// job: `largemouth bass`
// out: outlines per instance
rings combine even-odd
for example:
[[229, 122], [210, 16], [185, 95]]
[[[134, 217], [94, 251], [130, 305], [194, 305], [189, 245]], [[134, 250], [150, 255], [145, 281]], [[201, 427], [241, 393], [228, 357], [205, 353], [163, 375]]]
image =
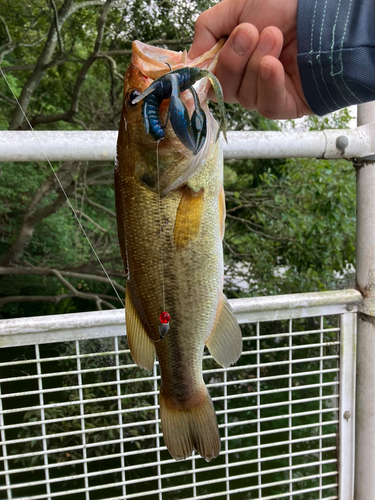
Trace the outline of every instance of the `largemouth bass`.
[[[181, 144], [169, 122], [165, 131], [165, 138], [158, 143], [147, 134], [142, 117], [142, 102], [134, 104], [133, 97], [148, 88], [155, 79], [173, 70], [188, 66], [195, 66], [213, 71], [221, 43], [193, 62], [188, 59], [186, 53], [179, 53], [147, 45], [137, 41], [133, 45], [133, 56], [124, 78], [124, 100], [118, 139], [115, 173], [116, 206], [119, 240], [127, 278], [125, 300], [127, 337], [132, 356], [136, 364], [151, 371], [156, 354], [159, 361], [161, 374], [160, 403], [162, 429], [165, 443], [171, 455], [177, 460], [187, 458], [195, 449], [207, 462], [218, 456], [220, 449], [220, 439], [214, 407], [202, 377], [202, 357], [205, 344], [218, 364], [226, 367], [237, 361], [242, 349], [241, 330], [222, 291], [224, 274], [222, 242], [225, 220], [225, 202], [223, 186], [223, 163], [220, 141], [216, 140], [218, 126], [208, 109], [206, 99], [209, 83], [206, 77], [194, 85], [202, 107], [207, 117], [207, 135], [205, 144], [196, 156]], [[169, 332], [161, 339], [159, 331], [160, 315], [165, 310], [171, 315]], [[194, 101], [190, 92], [186, 91], [181, 94], [190, 116], [194, 109]], [[163, 123], [167, 122], [168, 101], [164, 100], [160, 112]]]

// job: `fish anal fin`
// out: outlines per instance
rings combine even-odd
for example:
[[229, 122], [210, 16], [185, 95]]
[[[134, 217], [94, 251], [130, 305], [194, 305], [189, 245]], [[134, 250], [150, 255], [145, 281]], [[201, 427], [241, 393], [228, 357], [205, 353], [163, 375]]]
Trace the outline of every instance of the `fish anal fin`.
[[174, 242], [177, 249], [181, 249], [183, 248], [198, 235], [202, 215], [204, 198], [204, 192], [203, 188], [197, 192], [185, 185], [182, 189], [182, 194], [177, 211], [174, 229]]
[[226, 208], [225, 201], [225, 194], [224, 187], [222, 186], [220, 191], [219, 198], [219, 215], [220, 221], [221, 235], [221, 239], [223, 239], [224, 238], [225, 228]]
[[169, 398], [163, 394], [163, 387], [161, 387], [160, 394], [160, 405], [162, 429], [165, 443], [172, 457], [176, 460], [182, 460], [190, 456], [195, 450], [208, 462], [217, 457], [220, 451], [220, 437], [214, 407], [211, 399], [205, 386], [202, 386], [199, 398], [195, 398], [195, 404], [187, 404], [182, 407], [171, 404]]
[[155, 356], [155, 346], [148, 336], [146, 331], [143, 326], [138, 314], [133, 304], [128, 287], [125, 294], [125, 307], [126, 327], [128, 342], [132, 357], [135, 363], [140, 367], [151, 371], [153, 367]]
[[237, 361], [241, 354], [242, 350], [242, 333], [234, 314], [225, 296], [223, 294], [219, 304], [219, 305], [213, 328], [210, 335], [205, 343], [214, 359], [222, 366], [226, 368]]

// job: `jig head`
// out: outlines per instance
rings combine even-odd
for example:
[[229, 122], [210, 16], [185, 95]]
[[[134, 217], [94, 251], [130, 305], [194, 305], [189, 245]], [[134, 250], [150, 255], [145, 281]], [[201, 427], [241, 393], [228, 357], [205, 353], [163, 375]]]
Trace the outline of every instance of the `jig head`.
[[159, 328], [160, 340], [162, 340], [168, 331], [169, 329], [170, 314], [168, 312], [164, 311], [160, 314], [159, 318], [160, 324], [159, 323]]

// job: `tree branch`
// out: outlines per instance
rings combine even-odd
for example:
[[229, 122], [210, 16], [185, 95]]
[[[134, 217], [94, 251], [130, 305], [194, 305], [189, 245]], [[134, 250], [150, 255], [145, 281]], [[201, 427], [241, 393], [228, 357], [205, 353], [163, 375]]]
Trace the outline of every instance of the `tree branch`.
[[92, 224], [99, 230], [105, 233], [106, 233], [109, 231], [101, 226], [90, 217], [86, 214], [80, 210], [75, 210], [76, 214], [79, 215], [84, 218]]
[[110, 215], [114, 218], [116, 218], [116, 213], [106, 207], [95, 202], [90, 199], [91, 198], [86, 197], [85, 200], [86, 203], [91, 206], [98, 209], [99, 210], [101, 210]]
[[111, 309], [115, 309], [117, 308], [105, 300], [101, 299], [99, 295], [95, 294], [80, 292], [64, 278], [63, 277], [60, 272], [56, 270], [52, 270], [52, 273], [59, 279], [61, 283], [77, 297], [82, 299], [95, 300], [98, 310], [102, 310], [101, 304], [107, 305], [106, 306]]
[[[57, 304], [62, 300], [68, 298], [73, 298], [77, 296], [76, 294], [72, 293], [66, 293], [53, 296], [13, 296], [0, 298], [0, 308], [5, 305], [9, 303], [18, 302], [49, 302]], [[92, 300], [96, 302], [98, 310], [102, 310], [102, 308], [98, 307], [98, 303], [107, 305], [108, 308], [113, 309], [117, 309], [115, 307], [104, 299], [114, 300], [119, 301], [118, 297], [114, 297], [102, 294], [97, 294], [97, 296], [89, 296], [89, 294], [83, 293], [84, 297], [80, 297], [88, 300]]]
[[8, 26], [5, 20], [1, 15], [0, 17], [0, 21], [3, 23], [8, 41], [4, 44], [0, 46], [0, 50], [4, 47], [8, 45], [11, 45], [13, 42]]
[[0, 298], [0, 308], [5, 305], [9, 303], [16, 302], [51, 302], [55, 304], [59, 303], [62, 300], [66, 298], [73, 298], [75, 294], [62, 294], [54, 296], [13, 296]]
[[57, 35], [59, 46], [60, 52], [62, 55], [63, 51], [63, 46], [60, 34], [61, 29], [61, 25], [59, 25], [59, 17], [57, 8], [55, 3], [54, 0], [50, 0], [54, 14], [55, 27]]
[[[67, 112], [53, 115], [36, 115], [30, 122], [33, 128], [34, 127], [39, 124], [45, 124], [59, 121], [74, 122], [74, 116], [79, 112], [79, 102], [82, 86], [91, 67], [98, 57], [103, 38], [105, 23], [109, 10], [114, 2], [114, 0], [106, 0], [102, 11], [98, 21], [98, 30], [93, 51], [83, 64], [78, 74], [75, 84], [71, 101], [70, 108]], [[77, 4], [82, 8], [83, 3]], [[104, 5], [101, 1], [98, 5]], [[91, 4], [91, 2], [87, 2], [86, 3]]]
[[[41, 54], [38, 59], [34, 69], [32, 73], [23, 87], [19, 99], [20, 106], [15, 109], [10, 124], [9, 129], [14, 130], [19, 128], [23, 121], [23, 115], [22, 111], [26, 112], [32, 95], [39, 84], [44, 72], [45, 65], [49, 63], [53, 55], [58, 39], [55, 22], [53, 22], [50, 27], [45, 45]], [[61, 27], [69, 15], [69, 11], [74, 1], [75, 0], [65, 0], [58, 13], [58, 26]]]
[[[50, 193], [56, 188], [56, 181], [55, 176], [53, 173], [38, 189], [31, 200], [24, 214], [21, 228], [16, 238], [13, 242], [2, 262], [2, 266], [7, 266], [18, 260], [29, 243], [32, 237], [36, 224], [52, 213], [54, 213], [65, 204], [66, 200], [65, 194], [61, 193], [56, 200], [40, 209], [37, 213], [36, 210], [40, 202]], [[73, 177], [80, 164], [66, 162], [58, 171], [59, 177], [61, 184], [66, 192], [69, 193], [69, 187], [71, 186]]]
[[0, 99], [1, 99], [13, 105], [17, 105], [17, 102], [14, 100], [0, 93]]
[[[4, 276], [29, 275], [50, 276], [54, 276], [53, 269], [42, 268], [38, 267], [0, 267], [0, 275]], [[77, 279], [88, 281], [94, 281], [105, 284], [112, 284], [120, 293], [125, 294], [125, 288], [119, 283], [112, 279], [109, 280], [107, 277], [103, 276], [75, 272], [69, 271], [59, 270], [60, 274], [68, 278]]]

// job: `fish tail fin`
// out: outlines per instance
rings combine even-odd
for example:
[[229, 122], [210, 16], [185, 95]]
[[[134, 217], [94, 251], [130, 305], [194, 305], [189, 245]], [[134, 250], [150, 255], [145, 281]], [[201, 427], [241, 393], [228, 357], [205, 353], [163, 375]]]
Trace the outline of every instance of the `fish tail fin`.
[[203, 387], [198, 399], [200, 403], [190, 404], [189, 407], [179, 407], [174, 404], [168, 404], [168, 398], [164, 396], [162, 387], [160, 393], [160, 402], [161, 418], [164, 440], [169, 452], [175, 460], [183, 460], [191, 455], [194, 449], [208, 462], [217, 457], [220, 451], [220, 438], [215, 411], [212, 401], [205, 386]]

